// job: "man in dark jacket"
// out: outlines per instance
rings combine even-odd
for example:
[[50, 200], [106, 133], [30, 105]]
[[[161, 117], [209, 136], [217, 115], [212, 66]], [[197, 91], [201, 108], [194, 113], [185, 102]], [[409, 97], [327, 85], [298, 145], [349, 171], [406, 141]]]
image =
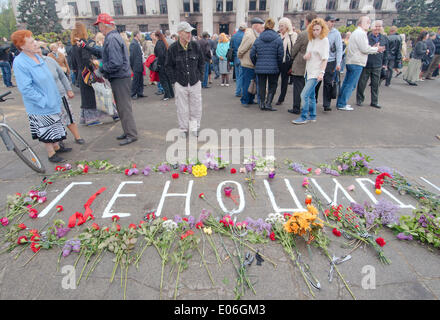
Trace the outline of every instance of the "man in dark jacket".
[[439, 27], [437, 34], [434, 34], [431, 38], [434, 48], [432, 60], [428, 68], [428, 69], [424, 75], [426, 80], [433, 80], [432, 78], [434, 71], [439, 69], [440, 59], [440, 29]]
[[241, 97], [243, 93], [243, 86], [242, 82], [243, 78], [240, 60], [238, 57], [238, 48], [239, 48], [243, 38], [247, 25], [246, 23], [241, 23], [238, 30], [232, 37], [231, 40], [231, 46], [233, 50], [234, 66], [235, 70], [236, 82], [236, 87], [235, 96], [237, 97]]
[[100, 71], [110, 82], [114, 97], [117, 109], [121, 122], [124, 133], [116, 139], [121, 140], [120, 145], [127, 145], [137, 140], [137, 131], [132, 110], [132, 106], [130, 97], [131, 73], [127, 46], [117, 30], [113, 18], [106, 13], [102, 13], [98, 17], [94, 25], [98, 25], [100, 31], [105, 35], [105, 39], [103, 47], [102, 66]]
[[198, 43], [191, 40], [191, 31], [195, 29], [187, 22], [181, 22], [177, 27], [179, 39], [169, 47], [165, 66], [172, 84], [174, 84], [178, 121], [182, 136], [187, 136], [190, 131], [196, 138], [199, 132], [202, 112], [201, 82], [203, 78], [205, 63], [205, 59], [201, 49]]
[[390, 29], [388, 37], [389, 42], [389, 46], [387, 52], [388, 52], [388, 56], [387, 73], [386, 82], [385, 86], [389, 87], [393, 74], [393, 69], [402, 69], [402, 56], [401, 52], [402, 46], [402, 40], [401, 36], [397, 32], [397, 27], [393, 25]]
[[9, 61], [10, 59], [9, 55], [10, 51], [10, 45], [6, 43], [0, 46], [0, 66], [2, 74], [3, 81], [6, 87], [11, 88], [9, 87], [14, 87], [14, 86], [11, 81], [12, 74], [11, 69], [11, 65]]
[[381, 107], [378, 103], [379, 89], [382, 69], [387, 69], [388, 62], [388, 38], [381, 33], [383, 26], [383, 22], [380, 20], [376, 20], [372, 26], [372, 32], [368, 36], [369, 45], [373, 46], [377, 44], [381, 47], [385, 47], [384, 51], [380, 53], [368, 55], [367, 63], [362, 73], [358, 82], [356, 99], [357, 97], [357, 105], [362, 107], [362, 104], [365, 99], [364, 92], [368, 81], [371, 77], [371, 106], [379, 109]]
[[130, 56], [130, 65], [133, 73], [133, 77], [131, 89], [131, 95], [132, 99], [135, 99], [144, 97], [143, 92], [143, 58], [144, 60], [142, 49], [140, 42], [141, 38], [141, 35], [139, 31], [133, 31], [133, 39], [131, 43], [129, 48]]
[[211, 47], [209, 41], [209, 37], [210, 37], [208, 32], [203, 32], [202, 37], [198, 42], [200, 46], [205, 63], [204, 74], [204, 76], [202, 84], [202, 88], [210, 88], [210, 86], [208, 86], [208, 77], [209, 77], [211, 58], [212, 60]]
[[[305, 55], [308, 44], [308, 34], [307, 29], [299, 34], [297, 39], [292, 49], [292, 57], [293, 62], [292, 67], [293, 91], [293, 108], [288, 110], [288, 112], [296, 114], [300, 114], [301, 106], [301, 93], [305, 85], [305, 78], [306, 60], [302, 57]], [[305, 28], [318, 16], [313, 12], [306, 15], [305, 24]]]

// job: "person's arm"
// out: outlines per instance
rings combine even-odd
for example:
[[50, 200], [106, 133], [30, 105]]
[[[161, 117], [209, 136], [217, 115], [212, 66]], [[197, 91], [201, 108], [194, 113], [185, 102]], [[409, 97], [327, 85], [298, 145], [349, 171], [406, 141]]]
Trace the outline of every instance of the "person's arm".
[[321, 56], [320, 71], [321, 71], [317, 79], [318, 81], [322, 81], [324, 77], [325, 72], [329, 57], [329, 44], [328, 39], [324, 39], [323, 46], [320, 51], [321, 51]]
[[387, 69], [388, 61], [389, 44], [389, 42], [386, 36], [384, 36], [385, 38], [385, 51], [383, 53], [383, 57], [382, 66], [386, 69]]
[[238, 58], [241, 59], [242, 59], [245, 54], [252, 48], [253, 44], [253, 43], [248, 35], [245, 34], [241, 43], [238, 49]]
[[279, 39], [278, 43], [277, 56], [278, 65], [281, 66], [283, 61], [284, 55], [284, 48], [283, 39], [282, 41], [280, 37]]
[[362, 35], [358, 34], [360, 35], [358, 36], [353, 39], [350, 38], [349, 42], [350, 41], [356, 41], [356, 42], [358, 45], [359, 51], [364, 54], [377, 54], [379, 50], [379, 48], [370, 46], [369, 43], [367, 35]]
[[197, 48], [198, 53], [198, 69], [200, 77], [199, 78], [200, 82], [203, 82], [204, 78], [205, 64], [205, 58], [202, 50], [200, 45], [198, 43], [194, 42], [194, 44]]
[[171, 83], [174, 84], [176, 81], [175, 71], [176, 65], [175, 58], [173, 54], [173, 49], [172, 51], [173, 46], [171, 46], [167, 51], [166, 55], [165, 66], [166, 72], [169, 78]]
[[252, 47], [251, 48], [250, 54], [250, 58], [254, 66], [256, 65], [257, 59], [257, 50], [256, 46], [258, 39], [254, 42], [254, 43]]
[[305, 41], [304, 36], [303, 34], [300, 34], [297, 39], [294, 45], [293, 44], [292, 52], [291, 57], [292, 55], [292, 61], [294, 61], [297, 55], [300, 51], [302, 47], [303, 46]]
[[339, 32], [336, 37], [336, 43], [335, 41], [336, 49], [336, 70], [340, 72], [342, 60], [343, 54], [343, 44], [341, 36]]
[[63, 62], [67, 69], [66, 71], [67, 75], [70, 75], [70, 69], [69, 64], [65, 55], [63, 55], [64, 59], [63, 58]]
[[[47, 98], [34, 89], [33, 84], [33, 80], [31, 74], [27, 71], [25, 67], [21, 65], [15, 60], [13, 64], [16, 81], [18, 88], [22, 95], [24, 97], [31, 102], [36, 105], [42, 106], [43, 109], [47, 104]], [[25, 53], [20, 53], [23, 54]]]
[[105, 65], [104, 63], [103, 66], [103, 71], [108, 74], [114, 73], [120, 70], [120, 69], [123, 64], [124, 59], [123, 58], [123, 53], [121, 44], [120, 44], [116, 38], [110, 38], [108, 42], [107, 51], [108, 55], [107, 53], [108, 60]]
[[[52, 63], [56, 68], [57, 75], [63, 86], [66, 92], [71, 91], [72, 91], [72, 88], [70, 83], [63, 71], [61, 67], [57, 62], [56, 60], [52, 59], [53, 61], [48, 63]], [[47, 59], [51, 59], [49, 56]]]

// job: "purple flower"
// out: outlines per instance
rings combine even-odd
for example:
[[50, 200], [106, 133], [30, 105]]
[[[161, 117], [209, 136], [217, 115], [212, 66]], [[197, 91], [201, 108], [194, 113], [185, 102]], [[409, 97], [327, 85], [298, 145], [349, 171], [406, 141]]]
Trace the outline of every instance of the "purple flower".
[[157, 167], [159, 168], [157, 168], [160, 172], [164, 173], [166, 172], [170, 172], [171, 170], [171, 169], [167, 164], [163, 164]]
[[398, 219], [396, 215], [397, 212], [399, 207], [395, 205], [391, 202], [384, 200], [380, 199], [374, 206], [373, 211], [378, 218], [380, 218], [383, 225], [391, 224], [395, 223], [399, 220]]
[[182, 173], [186, 170], [184, 169], [187, 169], [187, 165], [183, 164], [182, 163], [179, 167], [179, 172]]
[[144, 176], [148, 176], [150, 174], [151, 170], [152, 169], [148, 166], [147, 166], [143, 169], [142, 173]]
[[246, 163], [245, 168], [247, 172], [252, 172], [254, 170], [255, 166], [255, 164], [253, 163], [248, 163], [250, 164], [247, 164]]
[[324, 167], [324, 173], [335, 176], [340, 176], [339, 172], [338, 172], [335, 170], [333, 170], [327, 167]]
[[193, 228], [195, 224], [195, 219], [194, 217], [190, 215], [188, 218], [188, 223], [190, 228]]
[[246, 228], [250, 230], [260, 234], [264, 232], [262, 231], [266, 231], [268, 236], [270, 235], [272, 226], [270, 223], [266, 223], [263, 219], [259, 218], [258, 220], [255, 220], [249, 217], [247, 217], [244, 222], [247, 223]]
[[56, 229], [57, 231], [57, 238], [63, 238], [70, 230], [70, 228], [64, 228], [62, 225], [61, 227]]
[[66, 256], [70, 255], [72, 249], [71, 245], [70, 245], [66, 243], [63, 248], [62, 251], [62, 253], [63, 257], [68, 257]]
[[393, 175], [395, 172], [394, 170], [388, 167], [384, 167], [384, 166], [382, 167], [376, 167], [375, 170], [381, 173], [386, 173], [390, 174], [393, 179]]
[[136, 168], [130, 168], [128, 171], [127, 175], [129, 176], [133, 175], [137, 175], [139, 172], [140, 171]]
[[173, 221], [178, 224], [182, 222], [182, 218], [180, 216], [176, 215], [175, 216]]
[[358, 216], [362, 217], [364, 216], [366, 212], [364, 206], [360, 204], [352, 202], [350, 205], [352, 209], [352, 211], [358, 215]]
[[414, 239], [413, 238], [412, 235], [406, 235], [402, 232], [401, 234], [400, 232], [397, 236], [398, 239], [401, 240], [406, 240], [410, 241]]
[[[342, 171], [344, 171], [348, 169], [350, 167], [348, 165], [344, 163], [343, 165], [342, 163]], [[355, 166], [354, 164], [353, 166]]]
[[199, 217], [199, 221], [203, 222], [208, 219], [211, 214], [211, 212], [205, 209], [202, 209], [202, 211]]
[[276, 171], [271, 171], [270, 173], [269, 171], [268, 177], [269, 179], [273, 179], [274, 178], [276, 173], [274, 172]]
[[38, 197], [43, 197], [47, 196], [47, 192], [45, 191], [40, 191], [42, 192], [38, 192]]

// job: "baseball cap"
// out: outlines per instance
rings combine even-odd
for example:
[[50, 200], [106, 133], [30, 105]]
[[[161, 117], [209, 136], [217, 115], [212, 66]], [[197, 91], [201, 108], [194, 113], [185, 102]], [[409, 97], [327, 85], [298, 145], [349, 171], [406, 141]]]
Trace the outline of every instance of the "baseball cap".
[[335, 17], [331, 15], [330, 15], [326, 17], [325, 20], [325, 21], [329, 22], [327, 21], [340, 21], [340, 19]]
[[189, 24], [190, 23], [184, 21], [184, 22], [179, 23], [177, 27], [177, 32], [183, 31], [188, 32], [190, 32], [195, 29]]
[[239, 29], [241, 30], [245, 30], [247, 27], [247, 23], [242, 23], [239, 25]]
[[113, 19], [109, 14], [105, 13], [100, 13], [102, 14], [99, 14], [96, 21], [93, 25], [98, 25], [100, 23], [108, 24], [109, 25], [113, 25], [115, 24]]

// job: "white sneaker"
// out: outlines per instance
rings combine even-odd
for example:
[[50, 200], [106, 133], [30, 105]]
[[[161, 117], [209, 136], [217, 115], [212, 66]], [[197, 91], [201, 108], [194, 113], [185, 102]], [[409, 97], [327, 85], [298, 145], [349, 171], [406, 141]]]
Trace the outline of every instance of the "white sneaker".
[[341, 108], [337, 108], [338, 110], [347, 111], [351, 111], [355, 110], [350, 106], [352, 105], [347, 105]]
[[226, 87], [229, 87], [229, 84], [225, 84]]
[[226, 85], [222, 83], [220, 84], [222, 87]]

